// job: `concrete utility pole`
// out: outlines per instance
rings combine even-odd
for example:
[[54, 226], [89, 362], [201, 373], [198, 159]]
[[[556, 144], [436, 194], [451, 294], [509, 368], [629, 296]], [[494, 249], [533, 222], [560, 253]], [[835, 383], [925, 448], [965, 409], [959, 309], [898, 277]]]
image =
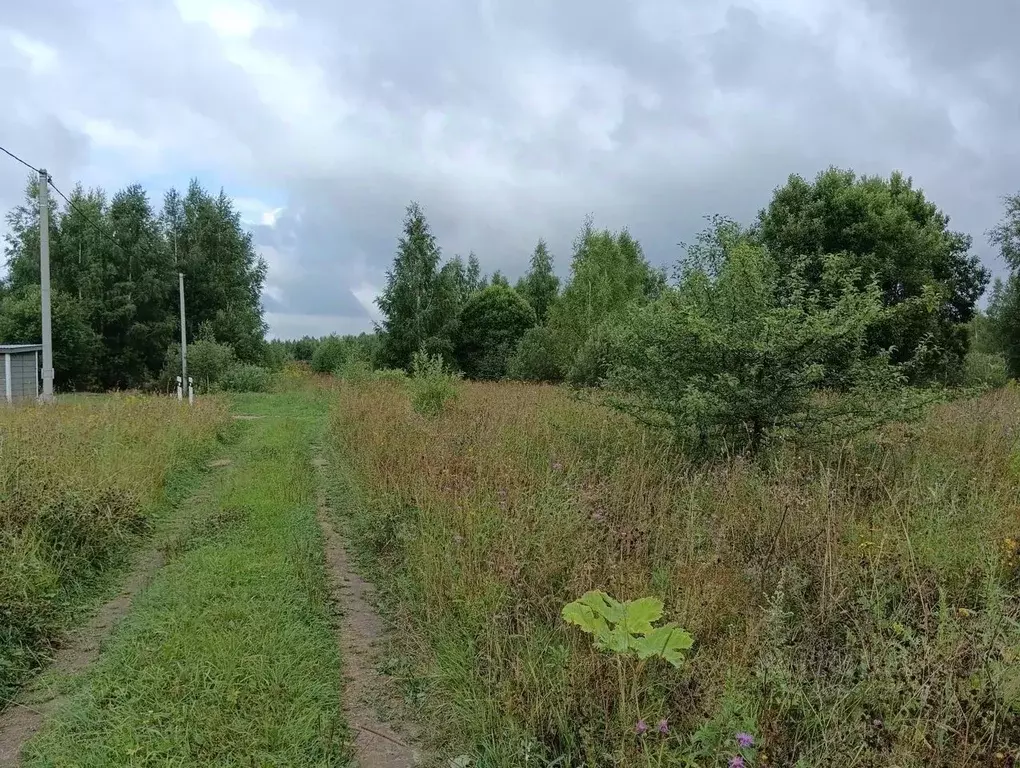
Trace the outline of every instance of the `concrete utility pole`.
[[187, 373], [187, 350], [186, 329], [185, 306], [184, 281], [184, 277], [183, 273], [179, 273], [179, 286], [180, 304], [181, 326], [181, 353], [182, 375], [181, 379], [183, 384], [187, 389], [190, 403], [190, 392], [189, 381]]
[[40, 238], [40, 264], [43, 362], [42, 366], [42, 391], [41, 400], [48, 402], [54, 400], [54, 379], [51, 316], [51, 298], [49, 252], [48, 175], [46, 169], [40, 169], [39, 174]]

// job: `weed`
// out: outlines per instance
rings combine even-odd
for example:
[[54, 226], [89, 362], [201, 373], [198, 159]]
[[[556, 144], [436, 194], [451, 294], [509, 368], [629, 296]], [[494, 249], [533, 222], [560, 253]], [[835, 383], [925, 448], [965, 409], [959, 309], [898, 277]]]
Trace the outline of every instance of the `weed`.
[[413, 409], [421, 415], [433, 417], [441, 413], [452, 400], [457, 397], [456, 377], [446, 370], [441, 356], [428, 354], [423, 351], [415, 353], [412, 362], [412, 376], [410, 380], [410, 396]]
[[[894, 425], [826, 447], [777, 450], [766, 463], [732, 459], [708, 468], [689, 462], [674, 446], [614, 413], [593, 407], [551, 387], [505, 384], [460, 384], [458, 405], [436, 421], [413, 416], [400, 389], [370, 385], [345, 388], [330, 420], [336, 471], [345, 473], [365, 501], [349, 509], [350, 530], [398, 622], [411, 680], [426, 687], [419, 704], [437, 739], [486, 766], [545, 764], [600, 766], [619, 763], [618, 744], [628, 743], [630, 764], [642, 765], [663, 749], [663, 765], [721, 765], [738, 757], [746, 765], [845, 764], [883, 766], [995, 764], [995, 754], [1015, 755], [1020, 746], [1020, 605], [1016, 598], [1020, 496], [1015, 467], [1020, 431], [1020, 391], [1007, 388], [937, 407], [916, 425]], [[670, 617], [699, 640], [680, 668], [657, 663], [636, 671], [621, 694], [616, 661], [561, 621], [561, 606], [596, 588], [625, 601], [651, 595], [673, 609]], [[636, 711], [650, 729], [643, 740], [635, 735]], [[745, 749], [734, 740], [737, 733], [754, 734], [755, 744]], [[656, 727], [664, 718], [670, 734], [660, 739]]]
[[208, 400], [188, 409], [171, 399], [125, 396], [79, 398], [44, 408], [32, 406], [0, 410], [0, 702], [5, 702], [24, 677], [46, 659], [49, 646], [76, 607], [122, 559], [131, 544], [148, 528], [148, 518], [186, 468], [196, 465], [228, 421], [222, 405]]

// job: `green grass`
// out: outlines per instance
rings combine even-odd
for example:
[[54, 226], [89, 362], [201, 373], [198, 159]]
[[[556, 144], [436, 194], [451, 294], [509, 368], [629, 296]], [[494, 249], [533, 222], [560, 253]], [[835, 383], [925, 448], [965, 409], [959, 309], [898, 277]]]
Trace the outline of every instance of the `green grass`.
[[[440, 753], [469, 756], [475, 766], [722, 766], [737, 754], [737, 732], [753, 733], [757, 746], [743, 751], [749, 767], [845, 765], [878, 767], [1002, 765], [1020, 756], [1020, 390], [1010, 388], [940, 406], [915, 425], [895, 425], [810, 454], [781, 451], [760, 462], [692, 463], [654, 434], [552, 387], [465, 383], [455, 401], [434, 418], [415, 414], [405, 387], [373, 382], [342, 388], [330, 420], [338, 516], [385, 599], [398, 657], [390, 660]], [[561, 617], [562, 606], [594, 588], [624, 600], [655, 595], [668, 615], [692, 634], [696, 643], [680, 670], [658, 660], [617, 662]], [[644, 739], [634, 733], [639, 717], [654, 727]], [[668, 720], [668, 736], [653, 730], [661, 719]], [[634, 685], [621, 694], [620, 671]]]
[[95, 396], [42, 408], [30, 406], [0, 409], [0, 708], [49, 657], [60, 633], [77, 622], [105, 594], [128, 561], [133, 548], [162, 526], [169, 509], [187, 495], [198, 479], [206, 454], [229, 433], [230, 420], [222, 401], [207, 400], [190, 409], [166, 398], [123, 395]]
[[315, 520], [316, 482], [310, 447], [320, 436], [326, 405], [316, 394], [296, 393], [237, 397], [234, 410], [266, 417], [244, 423], [242, 436], [227, 454], [233, 463], [216, 471], [193, 503], [183, 510], [177, 529], [161, 543], [170, 560], [118, 628], [98, 662], [74, 686], [69, 702], [26, 749], [26, 766], [347, 766], [347, 731], [340, 712], [340, 661], [330, 624], [320, 534]]

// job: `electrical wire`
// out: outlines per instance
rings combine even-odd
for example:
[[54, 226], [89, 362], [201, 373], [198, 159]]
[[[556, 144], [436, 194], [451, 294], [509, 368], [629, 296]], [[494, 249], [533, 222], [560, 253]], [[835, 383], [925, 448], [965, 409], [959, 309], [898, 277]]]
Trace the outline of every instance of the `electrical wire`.
[[56, 186], [51, 177], [47, 176], [50, 185], [53, 189], [67, 204], [72, 209], [76, 212], [98, 232], [110, 241], [114, 245], [123, 250], [123, 246], [117, 242], [113, 235], [108, 232], [89, 216]]
[[[123, 251], [124, 247], [116, 240], [114, 236], [87, 214], [56, 186], [51, 176], [47, 172], [46, 176], [49, 186], [65, 201], [68, 206], [76, 212], [95, 230], [114, 245]], [[0, 144], [0, 151], [6, 154], [10, 157], [36, 173], [41, 175], [42, 171], [7, 149]]]
[[13, 159], [25, 166], [36, 173], [41, 173], [39, 169], [33, 166], [12, 152], [8, 150], [4, 147], [0, 145], [0, 150], [9, 156]]

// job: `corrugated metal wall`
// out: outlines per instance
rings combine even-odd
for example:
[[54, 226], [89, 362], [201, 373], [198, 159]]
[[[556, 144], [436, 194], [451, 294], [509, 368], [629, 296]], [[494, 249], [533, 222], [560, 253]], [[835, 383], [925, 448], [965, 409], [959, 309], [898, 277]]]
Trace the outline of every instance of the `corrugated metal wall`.
[[[38, 384], [37, 353], [33, 351], [29, 353], [14, 353], [10, 354], [11, 399], [15, 401], [27, 399], [35, 399], [38, 395]], [[0, 373], [4, 373], [4, 400], [6, 400], [6, 376], [4, 355], [0, 355]]]

